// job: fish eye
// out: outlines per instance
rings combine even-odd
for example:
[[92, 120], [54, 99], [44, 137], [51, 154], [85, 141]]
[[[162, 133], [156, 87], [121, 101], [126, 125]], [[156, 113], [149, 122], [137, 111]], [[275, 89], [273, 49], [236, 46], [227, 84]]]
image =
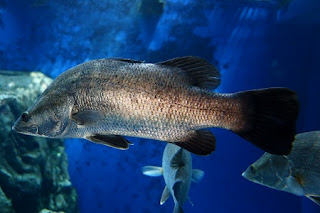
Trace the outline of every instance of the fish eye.
[[256, 173], [256, 169], [252, 164], [250, 167], [250, 171], [253, 173]]
[[27, 122], [29, 120], [29, 116], [27, 112], [23, 112], [25, 113], [22, 113], [21, 117], [22, 121]]

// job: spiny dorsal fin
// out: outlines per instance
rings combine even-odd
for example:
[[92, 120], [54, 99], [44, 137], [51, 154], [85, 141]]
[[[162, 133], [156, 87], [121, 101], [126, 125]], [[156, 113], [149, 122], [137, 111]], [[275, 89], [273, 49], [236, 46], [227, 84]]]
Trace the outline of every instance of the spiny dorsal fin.
[[208, 130], [196, 130], [198, 131], [193, 131], [189, 133], [189, 137], [184, 141], [176, 142], [172, 142], [172, 143], [193, 153], [199, 155], [208, 155], [212, 153], [215, 149], [216, 139], [215, 141], [215, 136]]
[[129, 144], [133, 144], [131, 142], [127, 141], [124, 137], [116, 135], [106, 135], [94, 134], [96, 135], [87, 136], [86, 139], [90, 141], [108, 146], [118, 149], [125, 150], [129, 148]]
[[170, 164], [171, 167], [179, 169], [180, 168], [184, 166], [185, 165], [183, 161], [182, 162], [183, 149], [179, 149], [179, 150], [173, 157]]
[[181, 166], [179, 169], [178, 167], [178, 169], [175, 176], [175, 180], [182, 180], [184, 178], [185, 174], [185, 172], [182, 168]]
[[141, 61], [131, 59], [121, 58], [110, 58], [110, 59], [124, 62], [133, 63], [144, 63]]
[[162, 62], [157, 63], [157, 64], [169, 66], [173, 67], [177, 67], [181, 69], [187, 73], [193, 81], [192, 84], [193, 86], [197, 86], [201, 88], [208, 89], [216, 89], [220, 84], [220, 79], [221, 75], [219, 71], [211, 64], [203, 58], [190, 56], [176, 58]]

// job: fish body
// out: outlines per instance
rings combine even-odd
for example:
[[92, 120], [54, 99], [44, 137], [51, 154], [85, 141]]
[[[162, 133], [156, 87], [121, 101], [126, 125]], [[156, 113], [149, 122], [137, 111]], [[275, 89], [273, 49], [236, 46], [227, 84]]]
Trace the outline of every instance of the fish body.
[[188, 198], [188, 194], [191, 182], [191, 181], [198, 182], [203, 178], [204, 172], [200, 170], [192, 169], [192, 160], [190, 152], [187, 151], [173, 144], [167, 144], [163, 153], [162, 163], [162, 167], [150, 166], [146, 166], [142, 168], [143, 174], [154, 177], [163, 175], [165, 182], [166, 186], [162, 194], [160, 202], [161, 206], [168, 198], [170, 194], [174, 200], [175, 206], [173, 212], [176, 213], [183, 213], [182, 207], [185, 202]]
[[[230, 94], [215, 93], [210, 90], [220, 86], [220, 73], [209, 63], [203, 59], [195, 57], [183, 57], [154, 64], [141, 62], [128, 59], [102, 59], [89, 61], [71, 68], [57, 77], [39, 98], [36, 103], [23, 113], [13, 126], [13, 130], [24, 134], [57, 138], [84, 138], [97, 143], [101, 143], [118, 149], [127, 149], [129, 142], [121, 136], [129, 136], [154, 139], [174, 143], [196, 154], [204, 155], [209, 154], [215, 149], [215, 139], [212, 133], [204, 128], [217, 127], [228, 129], [238, 134], [264, 150], [278, 154], [288, 154], [293, 140], [298, 109], [298, 105], [295, 93], [287, 88], [274, 88], [262, 90], [256, 90]], [[275, 133], [278, 137], [276, 141], [272, 144], [264, 142], [270, 137], [274, 138]], [[261, 130], [260, 123], [269, 128]], [[272, 130], [273, 135], [269, 134]]]
[[288, 192], [300, 196], [306, 196], [320, 206], [320, 131], [313, 131], [311, 132], [301, 133], [296, 136], [291, 153], [286, 156], [279, 156], [266, 153], [248, 168], [242, 175], [247, 179], [256, 183], [275, 189]]
[[191, 182], [192, 174], [192, 163], [191, 154], [187, 151], [175, 145], [171, 144], [167, 144], [163, 154], [162, 162], [163, 172], [163, 176], [167, 187], [169, 191], [173, 198], [175, 205], [174, 212], [182, 212], [182, 206], [185, 202], [187, 198]]

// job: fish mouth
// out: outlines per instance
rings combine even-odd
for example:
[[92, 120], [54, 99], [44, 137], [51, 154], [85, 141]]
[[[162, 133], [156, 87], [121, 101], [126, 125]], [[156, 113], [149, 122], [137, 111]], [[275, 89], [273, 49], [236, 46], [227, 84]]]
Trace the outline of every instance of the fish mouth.
[[250, 170], [249, 172], [248, 169], [242, 173], [242, 177], [246, 178], [246, 179], [254, 182], [255, 180], [254, 176], [251, 172], [250, 174]]
[[22, 131], [15, 123], [12, 127], [12, 130], [16, 132], [21, 133]]
[[16, 124], [15, 123], [12, 127], [12, 130], [18, 133], [26, 135], [39, 136], [38, 131], [39, 133], [38, 126], [34, 125], [32, 125], [28, 127], [22, 127]]
[[265, 185], [263, 181], [263, 177], [262, 177], [252, 174], [248, 169], [242, 173], [242, 177], [243, 177], [248, 180], [254, 183], [262, 185]]

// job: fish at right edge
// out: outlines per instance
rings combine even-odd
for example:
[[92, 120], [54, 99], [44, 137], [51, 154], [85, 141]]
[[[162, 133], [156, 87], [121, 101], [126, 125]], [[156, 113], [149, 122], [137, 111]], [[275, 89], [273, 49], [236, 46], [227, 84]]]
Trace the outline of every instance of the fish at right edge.
[[313, 131], [311, 132], [301, 133], [296, 136], [291, 153], [286, 156], [273, 155], [268, 153], [263, 154], [257, 161], [247, 168], [245, 172], [243, 172], [242, 176], [251, 181], [277, 190], [284, 191], [300, 196], [305, 196], [320, 206], [320, 131]]

